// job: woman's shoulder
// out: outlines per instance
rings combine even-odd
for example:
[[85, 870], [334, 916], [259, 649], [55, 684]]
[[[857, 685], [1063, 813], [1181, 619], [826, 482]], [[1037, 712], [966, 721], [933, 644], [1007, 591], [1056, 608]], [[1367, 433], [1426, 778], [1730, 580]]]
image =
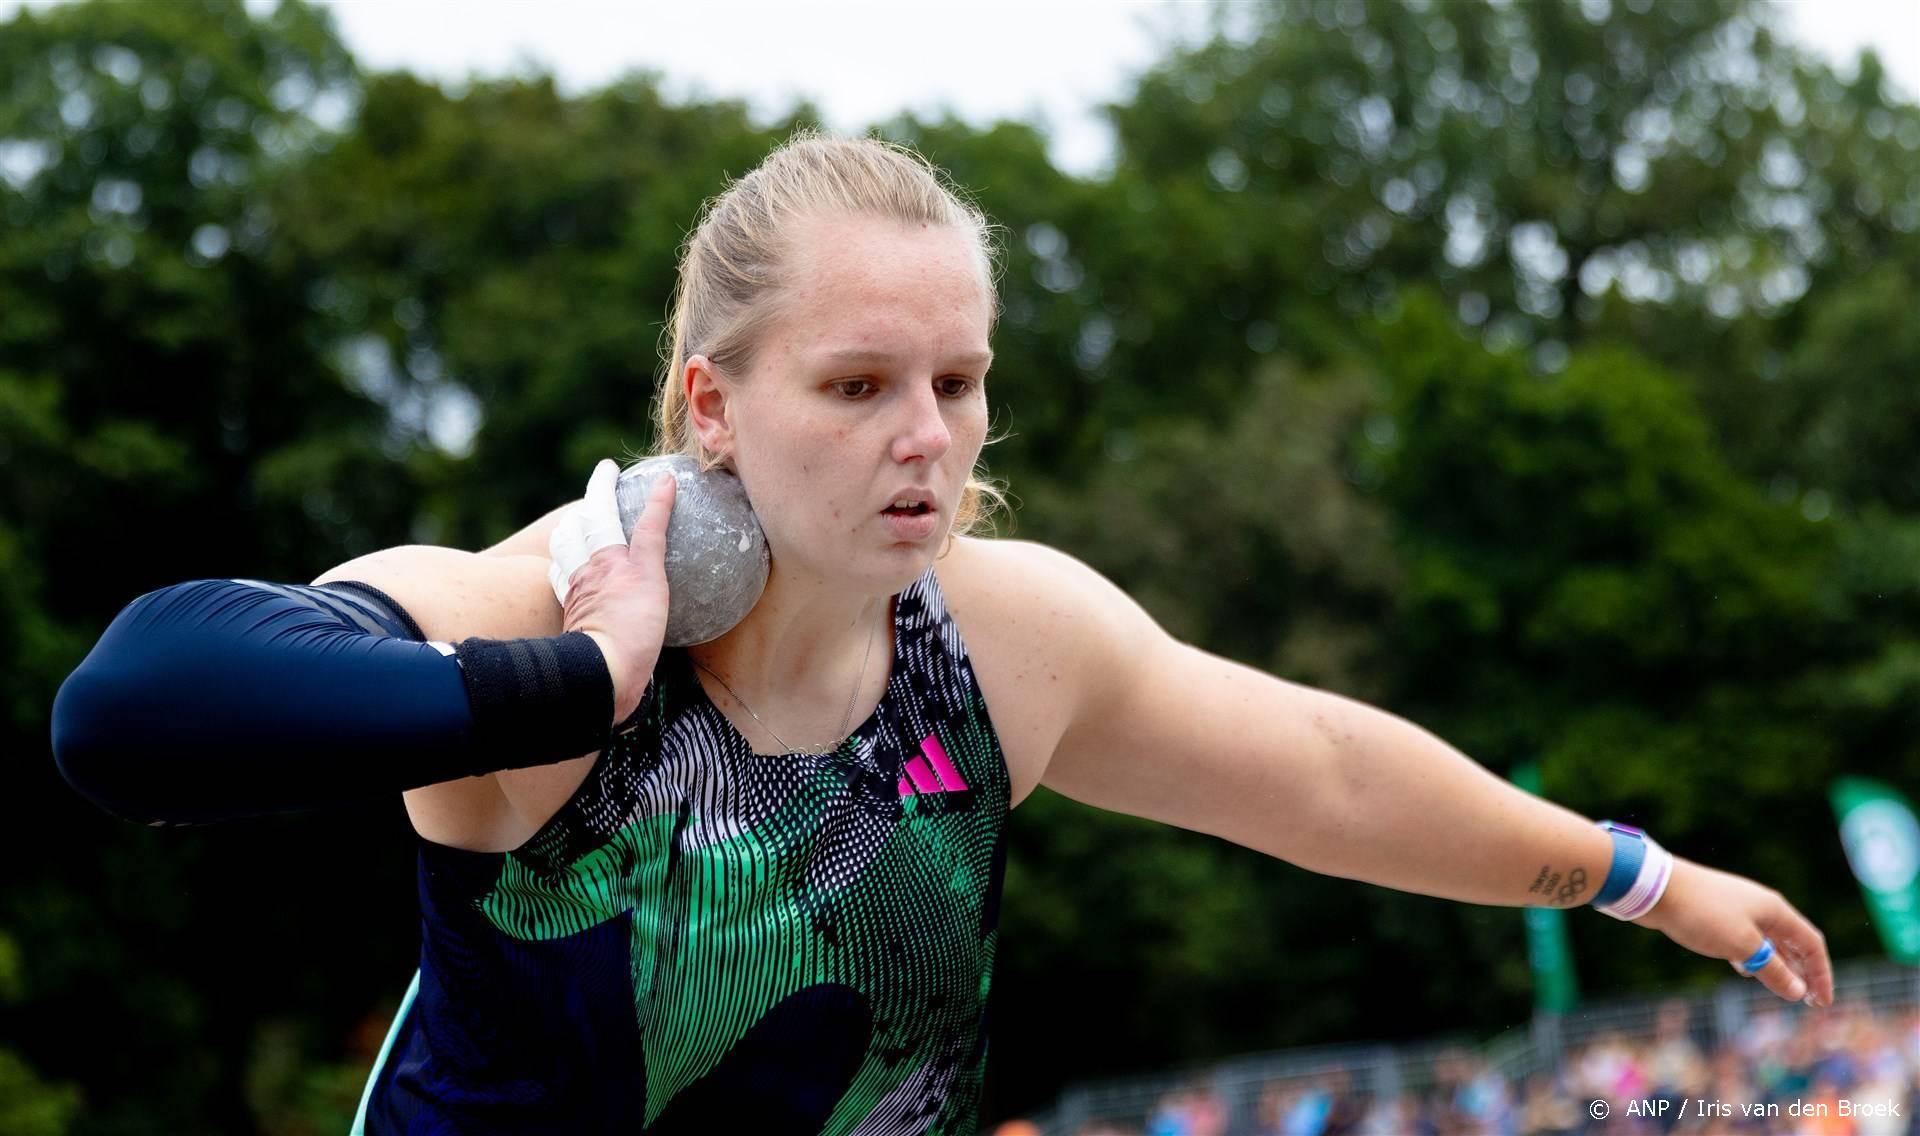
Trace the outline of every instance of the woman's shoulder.
[[1007, 758], [1016, 805], [1040, 782], [1062, 737], [1086, 705], [1097, 704], [1126, 673], [1120, 663], [1165, 635], [1132, 598], [1096, 570], [1067, 552], [1029, 540], [956, 538], [947, 555], [935, 561], [935, 572], [996, 725]]
[[417, 622], [427, 639], [454, 642], [473, 636], [502, 639], [550, 636], [561, 632], [564, 619], [547, 578], [548, 560], [542, 556], [483, 554], [429, 545], [409, 545], [380, 550], [341, 564], [316, 578], [314, 584], [353, 580], [384, 591]]
[[936, 560], [934, 566], [944, 585], [950, 572], [966, 577], [966, 582], [1000, 582], [1038, 570], [1050, 577], [1064, 571], [1094, 571], [1080, 560], [1061, 550], [1037, 541], [997, 537], [979, 537], [955, 535], [947, 552]]
[[952, 607], [968, 604], [1028, 628], [1068, 620], [1077, 624], [1114, 617], [1130, 620], [1145, 615], [1134, 600], [1099, 571], [1067, 552], [1039, 542], [1025, 540], [955, 537], [949, 554], [935, 561], [936, 576]]

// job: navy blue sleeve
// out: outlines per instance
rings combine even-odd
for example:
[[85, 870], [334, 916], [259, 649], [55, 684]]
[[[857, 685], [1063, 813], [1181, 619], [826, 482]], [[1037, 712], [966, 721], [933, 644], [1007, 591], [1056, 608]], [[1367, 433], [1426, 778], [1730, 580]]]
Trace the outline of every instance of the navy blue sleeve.
[[375, 796], [513, 766], [537, 765], [579, 756], [581, 752], [520, 755], [509, 761], [481, 741], [459, 659], [424, 641], [407, 613], [370, 586], [342, 582], [315, 587], [244, 580], [200, 580], [153, 591], [126, 606], [58, 692], [52, 715], [52, 746], [60, 772], [73, 787], [108, 812], [142, 824], [177, 825], [314, 807]]

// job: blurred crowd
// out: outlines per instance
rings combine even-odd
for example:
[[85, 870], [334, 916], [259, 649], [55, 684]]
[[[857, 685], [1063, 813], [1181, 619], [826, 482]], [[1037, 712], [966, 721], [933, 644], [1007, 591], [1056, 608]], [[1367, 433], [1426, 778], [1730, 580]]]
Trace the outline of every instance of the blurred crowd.
[[1162, 1095], [1142, 1123], [1087, 1122], [1060, 1136], [1570, 1136], [1607, 1133], [1829, 1136], [1920, 1136], [1920, 1010], [1875, 1011], [1871, 1006], [1841, 1004], [1819, 1013], [1766, 1005], [1753, 1014], [1737, 1038], [1707, 1049], [1697, 1043], [1687, 1004], [1676, 1000], [1661, 1005], [1650, 1037], [1606, 1032], [1567, 1050], [1559, 1069], [1530, 1075], [1516, 1085], [1466, 1049], [1445, 1050], [1433, 1064], [1431, 1085], [1381, 1098], [1359, 1091], [1345, 1071], [1269, 1084], [1260, 1091], [1251, 1117], [1234, 1117], [1212, 1082], [1201, 1078]]

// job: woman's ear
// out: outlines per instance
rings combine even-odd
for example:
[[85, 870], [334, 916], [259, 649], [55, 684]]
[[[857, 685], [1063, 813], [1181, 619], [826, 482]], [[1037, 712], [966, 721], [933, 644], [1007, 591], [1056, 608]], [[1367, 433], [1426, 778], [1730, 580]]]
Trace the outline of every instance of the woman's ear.
[[730, 465], [733, 436], [734, 389], [718, 372], [708, 357], [696, 353], [687, 360], [680, 379], [684, 386], [690, 424], [705, 450]]

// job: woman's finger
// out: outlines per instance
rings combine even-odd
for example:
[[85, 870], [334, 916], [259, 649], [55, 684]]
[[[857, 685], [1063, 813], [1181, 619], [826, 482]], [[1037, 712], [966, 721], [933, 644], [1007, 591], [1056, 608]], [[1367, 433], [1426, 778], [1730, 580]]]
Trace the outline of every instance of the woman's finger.
[[1805, 985], [1789, 964], [1785, 956], [1778, 951], [1777, 944], [1769, 940], [1754, 943], [1754, 948], [1744, 959], [1729, 960], [1736, 972], [1744, 976], [1755, 978], [1770, 990], [1785, 999], [1799, 1001], [1805, 994]]
[[661, 564], [665, 555], [666, 532], [677, 495], [677, 480], [670, 470], [656, 477], [648, 489], [648, 498], [641, 514], [636, 521], [629, 544], [629, 557], [638, 562], [652, 564]]
[[1834, 980], [1831, 962], [1823, 936], [1802, 914], [1786, 904], [1784, 913], [1768, 923], [1764, 929], [1777, 946], [1780, 954], [1805, 982], [1811, 1005], [1824, 1006], [1833, 1004]]

